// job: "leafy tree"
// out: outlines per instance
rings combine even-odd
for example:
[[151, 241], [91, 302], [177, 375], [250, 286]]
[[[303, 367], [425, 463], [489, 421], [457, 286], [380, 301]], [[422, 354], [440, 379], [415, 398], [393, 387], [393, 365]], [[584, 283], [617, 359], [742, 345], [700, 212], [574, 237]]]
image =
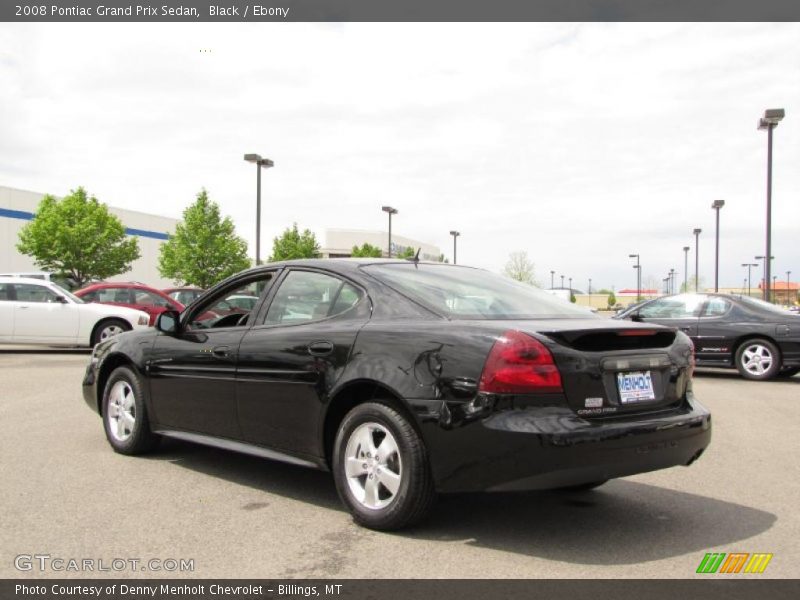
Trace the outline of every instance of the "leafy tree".
[[574, 294], [574, 293], [571, 292], [570, 295], [570, 302], [572, 303], [576, 303], [576, 298]]
[[617, 300], [615, 295], [613, 291], [610, 291], [608, 295], [608, 306], [611, 307], [615, 306], [617, 304]]
[[274, 238], [273, 251], [270, 261], [276, 261], [309, 258], [318, 258], [320, 255], [320, 249], [314, 234], [306, 228], [301, 235], [295, 222], [292, 228], [287, 228], [281, 236]]
[[382, 250], [378, 247], [372, 245], [368, 243], [364, 243], [361, 247], [353, 246], [351, 254], [352, 257], [373, 257], [378, 258], [382, 256]]
[[210, 287], [229, 276], [249, 267], [251, 263], [247, 255], [247, 244], [242, 238], [236, 235], [234, 224], [228, 216], [222, 218], [218, 204], [209, 199], [207, 192], [204, 188], [197, 195], [196, 201], [184, 210], [182, 222], [176, 225], [175, 233], [160, 247], [159, 272], [163, 277], [172, 279], [186, 285], [194, 285], [204, 289]]
[[405, 259], [414, 258], [417, 252], [415, 248], [408, 246], [403, 251], [396, 255], [396, 258]]
[[538, 286], [538, 283], [535, 278], [535, 265], [528, 257], [527, 252], [523, 251], [518, 251], [510, 254], [509, 259], [504, 268], [504, 273], [509, 277], [518, 281]]
[[92, 279], [104, 279], [129, 271], [132, 262], [140, 257], [137, 238], [126, 235], [125, 228], [119, 219], [110, 213], [106, 205], [89, 196], [83, 187], [79, 187], [60, 200], [47, 194], [38, 205], [34, 219], [19, 232], [18, 252], [33, 257], [36, 265], [42, 269], [73, 280], [79, 288]]
[[437, 261], [441, 263], [445, 263], [449, 264], [449, 259], [446, 258], [444, 254], [440, 254], [440, 255], [437, 260]]
[[[693, 293], [695, 290], [695, 276], [688, 277], [688, 279], [686, 284], [681, 283], [680, 288], [680, 293]], [[702, 293], [705, 288], [705, 283], [704, 278], [700, 277], [698, 283], [697, 290]]]

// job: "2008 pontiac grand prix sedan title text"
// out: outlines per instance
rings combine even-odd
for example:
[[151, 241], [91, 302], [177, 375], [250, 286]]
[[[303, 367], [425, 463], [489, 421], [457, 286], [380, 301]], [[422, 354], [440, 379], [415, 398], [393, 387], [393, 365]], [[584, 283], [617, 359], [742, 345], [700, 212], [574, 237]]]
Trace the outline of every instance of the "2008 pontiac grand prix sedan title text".
[[[85, 401], [102, 416], [107, 438], [116, 452], [135, 455], [152, 449], [163, 435], [332, 471], [339, 495], [359, 524], [378, 529], [396, 529], [421, 520], [430, 510], [438, 492], [594, 487], [612, 478], [694, 462], [710, 442], [711, 416], [692, 394], [693, 346], [686, 334], [660, 326], [606, 320], [526, 285], [475, 268], [408, 261], [331, 259], [294, 261], [263, 266], [240, 273], [205, 293], [182, 313], [164, 312], [153, 329], [116, 336], [96, 346], [83, 383]], [[257, 296], [253, 310], [215, 311], [229, 296]]]

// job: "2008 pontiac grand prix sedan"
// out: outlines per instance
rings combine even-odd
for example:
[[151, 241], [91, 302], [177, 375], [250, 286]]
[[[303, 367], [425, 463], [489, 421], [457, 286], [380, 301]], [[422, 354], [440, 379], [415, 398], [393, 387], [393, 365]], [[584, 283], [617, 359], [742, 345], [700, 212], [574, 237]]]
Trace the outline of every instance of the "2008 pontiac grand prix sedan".
[[[332, 471], [340, 497], [359, 524], [378, 529], [395, 529], [415, 523], [429, 513], [438, 492], [546, 489], [553, 488], [589, 489], [613, 478], [694, 462], [710, 443], [711, 417], [692, 394], [693, 346], [688, 336], [670, 328], [604, 319], [525, 285], [476, 268], [409, 261], [328, 259], [280, 262], [251, 269], [218, 284], [180, 313], [163, 312], [153, 330], [121, 334], [96, 346], [83, 383], [84, 400], [102, 416], [107, 438], [114, 450], [127, 455], [145, 452], [166, 436]], [[210, 307], [231, 296], [244, 294], [259, 298], [250, 312], [200, 319]]]

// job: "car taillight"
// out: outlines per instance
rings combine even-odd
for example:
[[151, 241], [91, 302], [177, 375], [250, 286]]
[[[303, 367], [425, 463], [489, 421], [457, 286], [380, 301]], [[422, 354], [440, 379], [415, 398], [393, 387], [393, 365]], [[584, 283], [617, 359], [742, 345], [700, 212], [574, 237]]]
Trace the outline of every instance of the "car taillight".
[[563, 392], [560, 374], [555, 364], [551, 353], [542, 343], [530, 336], [515, 330], [508, 330], [496, 341], [491, 350], [484, 366], [479, 385], [479, 392], [490, 393], [513, 393], [522, 394]]

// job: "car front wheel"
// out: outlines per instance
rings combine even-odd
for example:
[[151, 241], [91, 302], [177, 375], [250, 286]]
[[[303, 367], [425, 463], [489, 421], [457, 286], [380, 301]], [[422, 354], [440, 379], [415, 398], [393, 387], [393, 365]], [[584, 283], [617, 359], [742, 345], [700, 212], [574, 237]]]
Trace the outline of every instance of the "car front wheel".
[[119, 319], [108, 319], [101, 322], [96, 326], [92, 336], [92, 344], [93, 346], [120, 333], [131, 330], [130, 325], [126, 322]]
[[436, 496], [426, 450], [424, 443], [410, 422], [396, 410], [384, 404], [371, 402], [356, 406], [345, 417], [340, 425], [334, 445], [333, 470], [339, 496], [351, 512], [355, 521], [364, 526], [380, 530], [393, 530], [412, 525], [423, 519], [432, 509]]
[[777, 375], [781, 366], [781, 358], [778, 348], [770, 341], [763, 339], [752, 339], [744, 342], [739, 348], [736, 354], [736, 366], [740, 374], [747, 379], [756, 380], [767, 380]]
[[104, 388], [103, 403], [103, 419], [106, 436], [113, 449], [120, 454], [135, 455], [149, 451], [157, 445], [159, 437], [151, 432], [139, 378], [133, 370], [127, 367], [119, 367], [112, 372]]

